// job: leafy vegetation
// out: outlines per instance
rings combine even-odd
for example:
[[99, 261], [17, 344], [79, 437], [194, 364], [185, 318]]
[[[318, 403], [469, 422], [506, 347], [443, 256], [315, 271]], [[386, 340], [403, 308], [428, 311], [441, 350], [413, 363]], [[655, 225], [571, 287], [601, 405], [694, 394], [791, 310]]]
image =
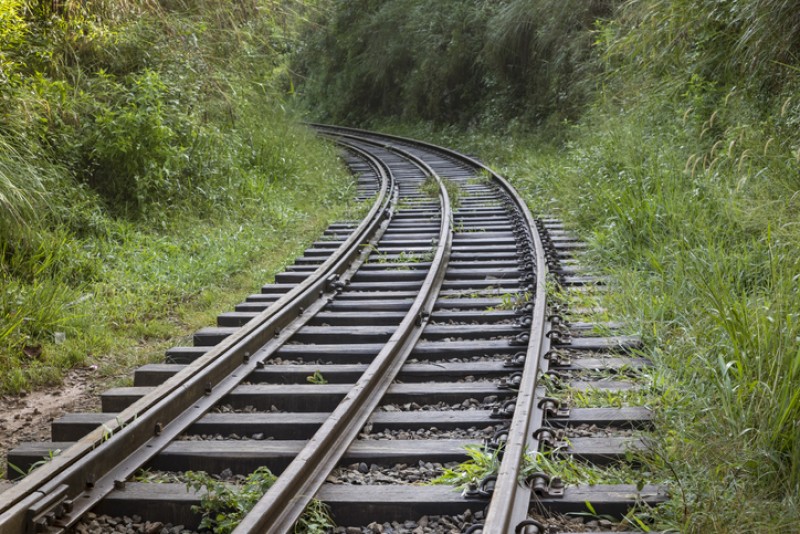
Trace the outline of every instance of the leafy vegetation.
[[[522, 467], [521, 476], [526, 478], [535, 473], [544, 472], [554, 477], [559, 477], [566, 485], [589, 484], [637, 484], [642, 486], [646, 483], [644, 478], [650, 474], [623, 464], [606, 466], [602, 468], [594, 467], [570, 457], [563, 457], [549, 452], [545, 453], [536, 452], [526, 454]], [[502, 458], [500, 450], [477, 445], [467, 445], [464, 450], [469, 459], [451, 468], [445, 468], [440, 476], [430, 482], [436, 485], [451, 485], [463, 490], [471, 484], [477, 484], [486, 478], [497, 474]]]
[[450, 485], [462, 490], [467, 488], [472, 484], [478, 484], [485, 478], [496, 474], [499, 469], [502, 458], [499, 450], [493, 450], [480, 445], [468, 445], [463, 448], [469, 459], [454, 467], [444, 469], [442, 474], [432, 480], [430, 484], [441, 485]]
[[[286, 53], [292, 48], [298, 25], [315, 7], [315, 2], [248, 0], [244, 2], [127, 0], [39, 2], [0, 0], [0, 355], [0, 392], [16, 392], [59, 379], [66, 369], [89, 362], [99, 364], [103, 374], [125, 374], [118, 369], [158, 356], [167, 340], [209, 320], [204, 311], [227, 287], [247, 291], [266, 281], [332, 218], [351, 197], [351, 181], [335, 162], [333, 151], [319, 143], [284, 110], [285, 93], [292, 89], [286, 74]], [[291, 227], [292, 239], [282, 239]]]
[[306, 381], [312, 384], [323, 385], [328, 383], [327, 378], [326, 380], [320, 370], [316, 370], [312, 375], [306, 377]]
[[[448, 195], [451, 207], [454, 210], [459, 209], [462, 191], [458, 184], [452, 180], [442, 177], [441, 181]], [[435, 178], [428, 176], [419, 188], [419, 189], [423, 194], [432, 199], [438, 200], [440, 195], [440, 188], [439, 183]]]
[[[200, 505], [194, 507], [194, 511], [203, 515], [199, 528], [208, 530], [216, 534], [227, 534], [233, 531], [247, 514], [257, 503], [277, 479], [267, 467], [261, 467], [245, 477], [241, 484], [237, 484], [221, 481], [204, 472], [188, 472], [184, 473], [188, 488], [202, 492]], [[334, 525], [328, 506], [314, 498], [296, 524], [293, 532], [297, 534], [321, 534], [330, 530]]]
[[367, 123], [381, 117], [401, 117], [406, 120], [429, 120], [444, 124], [490, 123], [500, 125], [510, 121], [518, 124], [540, 120], [552, 114], [573, 118], [586, 101], [592, 81], [587, 83], [586, 73], [596, 70], [590, 58], [591, 31], [596, 20], [610, 14], [613, 3], [606, 0], [518, 0], [498, 2], [450, 0], [431, 2], [419, 0], [362, 0], [330, 2], [334, 9], [322, 16], [309, 34], [297, 56], [295, 68], [306, 78], [301, 88], [323, 120]]

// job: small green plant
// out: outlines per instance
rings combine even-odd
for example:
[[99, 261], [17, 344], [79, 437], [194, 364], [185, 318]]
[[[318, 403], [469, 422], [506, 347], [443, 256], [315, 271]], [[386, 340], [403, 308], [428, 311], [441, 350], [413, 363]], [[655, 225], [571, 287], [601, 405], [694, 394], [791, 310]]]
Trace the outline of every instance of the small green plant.
[[48, 456], [44, 457], [40, 460], [30, 465], [27, 471], [24, 470], [18, 466], [8, 461], [8, 466], [15, 472], [23, 478], [27, 476], [39, 467], [46, 464], [50, 462], [57, 456], [61, 453], [61, 449], [55, 449], [48, 452]]
[[501, 305], [487, 307], [486, 311], [507, 310], [516, 310], [528, 302], [529, 302], [532, 296], [528, 291], [523, 293], [506, 293], [500, 296], [501, 301]]
[[541, 472], [551, 476], [560, 478], [566, 485], [632, 484], [640, 488], [648, 483], [647, 474], [627, 463], [621, 463], [604, 466], [596, 466], [580, 461], [569, 455], [561, 455], [551, 452], [533, 452], [529, 451], [524, 458], [521, 476], [525, 479], [534, 473]]
[[[187, 472], [183, 475], [187, 481], [187, 487], [199, 492], [203, 491], [200, 505], [193, 507], [193, 511], [203, 515], [199, 528], [210, 530], [216, 534], [227, 534], [233, 531], [245, 516], [274, 483], [277, 479], [267, 467], [261, 467], [248, 475], [241, 484], [237, 485], [221, 481], [204, 472]], [[314, 499], [295, 526], [294, 533], [322, 533], [335, 526], [332, 520], [329, 508], [321, 502]]]
[[295, 526], [294, 531], [297, 534], [322, 534], [330, 532], [336, 526], [333, 520], [329, 506], [317, 499], [313, 499]]
[[134, 475], [131, 476], [131, 481], [145, 483], [157, 483], [161, 484], [168, 483], [184, 483], [187, 481], [181, 475], [169, 472], [157, 471], [147, 468], [139, 469]]
[[307, 382], [318, 385], [327, 384], [328, 382], [323, 376], [320, 370], [316, 370], [311, 376], [306, 377]]
[[380, 254], [377, 258], [377, 263], [385, 264], [400, 263], [419, 263], [424, 261], [424, 255], [419, 255], [411, 252], [401, 251], [397, 256], [392, 258], [385, 254]]
[[216, 479], [204, 472], [186, 472], [184, 475], [187, 480], [187, 488], [197, 491], [206, 490], [202, 493], [200, 505], [193, 507], [193, 511], [202, 514], [201, 529], [208, 529], [217, 534], [226, 534], [232, 532], [239, 523], [277, 479], [267, 467], [261, 467], [249, 475], [239, 487]]
[[477, 175], [468, 179], [466, 183], [468, 185], [486, 185], [491, 184], [492, 180], [493, 180], [491, 172], [484, 169], [480, 169], [476, 174]]
[[[460, 205], [461, 189], [457, 183], [442, 176], [441, 180], [448, 195], [450, 200], [451, 206], [453, 210], [457, 209]], [[435, 199], [439, 197], [439, 185], [436, 179], [428, 176], [420, 187], [420, 191], [429, 197]]]
[[463, 448], [470, 459], [452, 468], [445, 468], [441, 475], [433, 479], [430, 483], [436, 485], [450, 485], [464, 490], [469, 484], [479, 482], [486, 477], [497, 473], [499, 468], [501, 459], [499, 450], [487, 450], [483, 445], [468, 445]]
[[397, 211], [414, 208], [418, 202], [416, 199], [402, 198], [396, 205]]
[[434, 258], [436, 253], [436, 248], [432, 248], [427, 251], [421, 255], [419, 257], [419, 261], [422, 262], [432, 262]]

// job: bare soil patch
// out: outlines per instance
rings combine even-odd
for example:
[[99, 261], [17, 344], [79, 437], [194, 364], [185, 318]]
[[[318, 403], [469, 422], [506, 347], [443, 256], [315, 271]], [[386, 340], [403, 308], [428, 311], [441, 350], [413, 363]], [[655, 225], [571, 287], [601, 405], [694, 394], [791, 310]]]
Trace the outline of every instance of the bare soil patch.
[[[101, 377], [94, 366], [74, 369], [67, 373], [62, 384], [37, 390], [23, 395], [8, 396], [0, 396], [0, 458], [2, 462], [0, 472], [5, 473], [7, 452], [21, 442], [28, 441], [46, 441], [50, 439], [50, 425], [52, 421], [68, 412], [76, 412], [99, 411], [100, 405], [99, 392], [107, 387], [102, 382]], [[4, 480], [0, 480], [0, 492], [8, 485]]]

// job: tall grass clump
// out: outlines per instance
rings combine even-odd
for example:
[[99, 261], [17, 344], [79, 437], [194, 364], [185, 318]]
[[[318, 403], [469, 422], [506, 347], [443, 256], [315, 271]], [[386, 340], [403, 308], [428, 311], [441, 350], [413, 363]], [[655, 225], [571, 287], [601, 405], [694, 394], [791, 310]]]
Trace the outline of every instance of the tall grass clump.
[[296, 69], [304, 74], [302, 90], [316, 109], [324, 109], [324, 117], [339, 121], [362, 122], [373, 116], [388, 115], [457, 121], [465, 117], [484, 92], [475, 60], [481, 49], [486, 17], [492, 6], [486, 3], [449, 0], [435, 4], [413, 0], [402, 0], [394, 2], [373, 2], [367, 1], [334, 3], [334, 13], [318, 20], [296, 60]]
[[41, 175], [43, 171], [31, 163], [31, 153], [25, 153], [24, 149], [16, 146], [4, 136], [0, 136], [0, 246], [7, 246], [21, 237], [26, 228], [36, 217], [37, 211], [44, 199], [46, 178]]
[[797, 519], [793, 509], [800, 482], [798, 418], [798, 313], [800, 302], [796, 291], [797, 249], [800, 239], [794, 224], [793, 200], [777, 193], [783, 190], [767, 177], [791, 171], [793, 165], [788, 158], [771, 161], [768, 169], [759, 169], [763, 180], [750, 182], [723, 161], [693, 168], [695, 156], [688, 148], [695, 132], [687, 132], [682, 121], [663, 107], [648, 118], [643, 110], [612, 120], [602, 115], [585, 128], [592, 129], [549, 172], [563, 199], [582, 198], [580, 211], [564, 202], [561, 208], [593, 235], [602, 261], [619, 276], [623, 289], [616, 298], [619, 309], [626, 310], [648, 336], [666, 380], [686, 402], [671, 407], [664, 415], [666, 454], [690, 489], [688, 501], [676, 508], [675, 524], [690, 530], [720, 529], [718, 506], [731, 512], [722, 521], [757, 528], [761, 518], [746, 509], [729, 508], [729, 503], [753, 498], [772, 503], [774, 513], [770, 521]]
[[480, 57], [490, 89], [495, 96], [489, 96], [490, 112], [494, 106], [497, 115], [509, 117], [509, 107], [527, 118], [539, 121], [552, 116], [556, 119], [576, 118], [591, 96], [594, 83], [593, 75], [598, 71], [599, 64], [592, 58], [591, 49], [596, 24], [611, 17], [615, 3], [604, 0], [519, 0], [503, 3], [488, 21], [484, 44]]
[[788, 0], [734, 0], [726, 2], [711, 0], [646, 1], [642, 0], [629, 0], [623, 4], [612, 25], [615, 31], [612, 40], [608, 42], [608, 51], [618, 60], [615, 66], [624, 70], [626, 75], [656, 74], [665, 76], [660, 81], [680, 83], [688, 73], [721, 86], [748, 86], [769, 91], [779, 90], [784, 84], [786, 75], [797, 62], [797, 51], [800, 44], [800, 17], [795, 3]]

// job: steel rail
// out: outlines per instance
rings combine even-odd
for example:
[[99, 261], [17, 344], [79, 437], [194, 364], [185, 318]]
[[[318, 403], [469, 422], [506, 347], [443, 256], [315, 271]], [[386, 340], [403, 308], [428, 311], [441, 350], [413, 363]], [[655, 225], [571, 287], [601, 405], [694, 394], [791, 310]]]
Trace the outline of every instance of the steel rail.
[[379, 134], [358, 129], [316, 125], [311, 125], [322, 131], [354, 132], [434, 150], [466, 163], [489, 174], [509, 196], [523, 215], [532, 240], [534, 255], [532, 271], [536, 281], [532, 319], [524, 370], [510, 427], [503, 451], [503, 456], [494, 487], [488, 512], [482, 530], [486, 534], [506, 534], [514, 531], [519, 523], [526, 519], [532, 492], [529, 486], [520, 482], [526, 452], [539, 450], [539, 441], [532, 433], [542, 421], [541, 410], [536, 409], [536, 385], [541, 358], [549, 348], [549, 340], [545, 335], [549, 326], [547, 319], [546, 283], [547, 267], [543, 243], [530, 210], [516, 191], [507, 180], [481, 162], [447, 148], [398, 136]]
[[136, 452], [144, 462], [167, 444], [163, 434], [166, 424], [182, 414], [194, 411], [193, 417], [186, 417], [187, 424], [203, 415], [198, 406], [214, 392], [214, 387], [226, 379], [238, 384], [246, 375], [245, 370], [253, 368], [268, 355], [263, 354], [259, 360], [250, 357], [273, 338], [286, 338], [280, 332], [323, 295], [332, 278], [344, 273], [350, 264], [364, 253], [361, 244], [372, 239], [386, 228], [384, 220], [391, 217], [398, 193], [391, 174], [383, 164], [362, 151], [358, 151], [377, 172], [381, 182], [380, 190], [369, 212], [356, 229], [309, 277], [211, 350], [125, 410], [96, 429], [17, 484], [0, 495], [0, 534], [15, 534], [31, 530], [43, 511], [57, 509], [62, 517], [55, 526], [57, 531], [77, 522], [81, 514], [125, 480], [116, 476], [108, 477], [109, 473], [129, 472], [143, 464], [126, 460]]
[[[440, 232], [431, 266], [417, 297], [396, 331], [356, 383], [297, 456], [282, 473], [274, 484], [235, 529], [233, 534], [260, 533], [282, 534], [290, 531], [367, 421], [400, 371], [428, 322], [446, 273], [452, 241], [452, 213], [449, 197], [442, 180], [427, 164], [416, 157], [388, 147], [383, 147], [400, 154], [436, 180], [439, 186], [441, 214]], [[340, 143], [351, 147], [351, 143]]]

